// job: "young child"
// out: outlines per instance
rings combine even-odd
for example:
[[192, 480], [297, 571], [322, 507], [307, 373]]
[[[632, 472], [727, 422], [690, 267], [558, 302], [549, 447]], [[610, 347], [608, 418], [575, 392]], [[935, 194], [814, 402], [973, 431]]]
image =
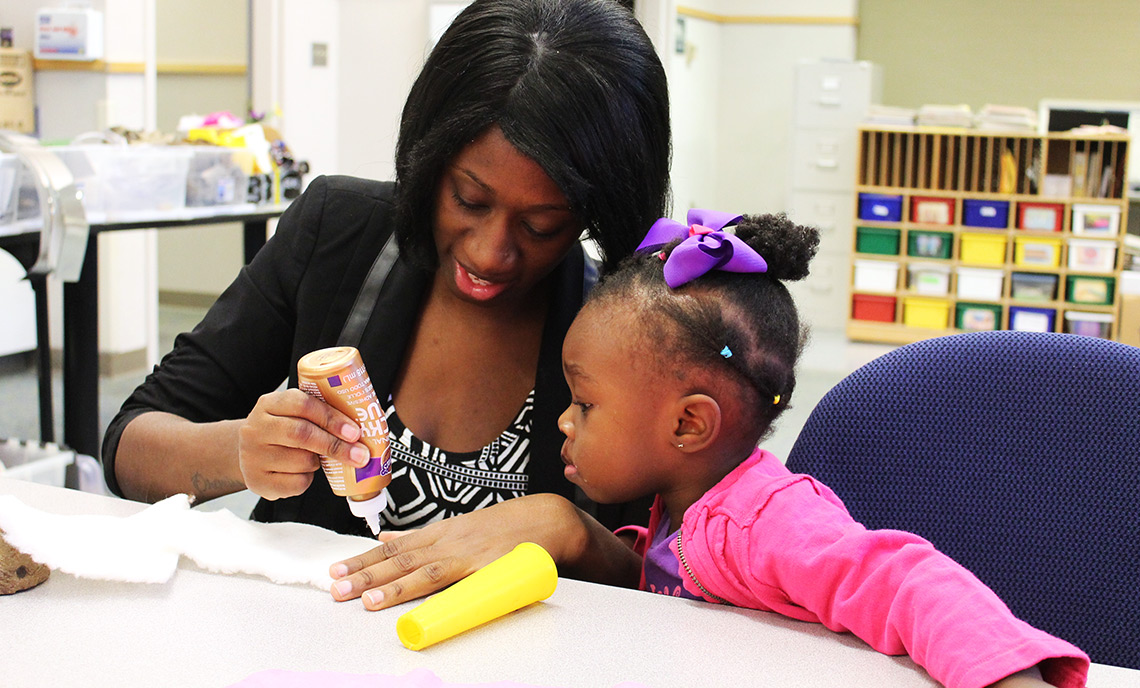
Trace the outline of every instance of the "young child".
[[563, 348], [563, 365], [573, 402], [560, 418], [566, 476], [596, 502], [620, 502], [655, 493], [648, 529], [635, 529], [634, 549], [643, 557], [641, 589], [774, 612], [856, 634], [882, 653], [909, 655], [945, 686], [1030, 685], [1084, 686], [1089, 659], [1077, 648], [1019, 621], [985, 584], [916, 535], [897, 531], [870, 531], [853, 521], [835, 494], [809, 476], [791, 474], [777, 457], [756, 447], [791, 399], [795, 384], [794, 368], [804, 340], [794, 302], [781, 280], [803, 279], [818, 245], [818, 233], [780, 216], [739, 217], [707, 211], [691, 211], [688, 227], [666, 219], [654, 224], [638, 252], [597, 285], [569, 331]]

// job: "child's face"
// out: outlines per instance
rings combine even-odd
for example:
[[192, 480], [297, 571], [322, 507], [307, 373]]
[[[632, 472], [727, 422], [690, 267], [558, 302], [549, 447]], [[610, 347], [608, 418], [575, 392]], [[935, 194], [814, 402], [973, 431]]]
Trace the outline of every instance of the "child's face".
[[662, 491], [667, 476], [658, 458], [667, 447], [672, 430], [669, 412], [671, 398], [669, 385], [663, 382], [662, 371], [653, 370], [651, 351], [640, 358], [630, 343], [635, 324], [631, 315], [621, 313], [614, 317], [607, 311], [603, 318], [599, 307], [586, 306], [569, 329], [563, 348], [563, 368], [571, 393], [572, 403], [559, 418], [559, 428], [566, 436], [562, 451], [566, 477], [597, 503], [615, 503]]

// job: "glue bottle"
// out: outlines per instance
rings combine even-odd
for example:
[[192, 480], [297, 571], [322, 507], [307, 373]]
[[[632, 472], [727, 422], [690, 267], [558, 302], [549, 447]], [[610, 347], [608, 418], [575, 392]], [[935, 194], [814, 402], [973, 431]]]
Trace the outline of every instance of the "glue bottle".
[[387, 423], [357, 348], [345, 346], [317, 350], [302, 357], [298, 363], [298, 379], [300, 389], [320, 399], [357, 421], [362, 431], [360, 441], [370, 450], [370, 462], [360, 469], [324, 456], [320, 457], [321, 466], [335, 495], [346, 497], [351, 513], [365, 519], [374, 536], [380, 533], [379, 515], [386, 503], [386, 487], [391, 481], [391, 444]]

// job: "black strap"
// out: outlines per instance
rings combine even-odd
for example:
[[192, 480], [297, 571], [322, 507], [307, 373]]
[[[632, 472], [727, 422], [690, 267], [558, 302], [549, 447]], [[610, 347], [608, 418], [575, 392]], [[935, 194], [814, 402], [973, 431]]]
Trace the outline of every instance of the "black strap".
[[363, 333], [371, 318], [383, 286], [398, 258], [399, 252], [395, 234], [388, 238], [377, 256], [357, 295], [356, 299], [337, 340], [337, 345], [358, 347]]

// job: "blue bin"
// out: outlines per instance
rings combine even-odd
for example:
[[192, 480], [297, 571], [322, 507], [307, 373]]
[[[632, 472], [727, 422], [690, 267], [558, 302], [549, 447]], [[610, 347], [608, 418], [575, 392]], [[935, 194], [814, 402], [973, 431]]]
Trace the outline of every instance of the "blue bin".
[[864, 220], [882, 222], [899, 222], [902, 218], [902, 195], [891, 195], [867, 193], [859, 193], [859, 217]]
[[1011, 330], [1046, 332], [1052, 332], [1055, 328], [1056, 311], [1052, 309], [1033, 308], [1012, 306], [1009, 310], [1009, 325]]
[[1008, 224], [1009, 208], [1009, 203], [1005, 201], [998, 201], [974, 199], [964, 199], [963, 204], [963, 225], [975, 227], [1006, 228]]

